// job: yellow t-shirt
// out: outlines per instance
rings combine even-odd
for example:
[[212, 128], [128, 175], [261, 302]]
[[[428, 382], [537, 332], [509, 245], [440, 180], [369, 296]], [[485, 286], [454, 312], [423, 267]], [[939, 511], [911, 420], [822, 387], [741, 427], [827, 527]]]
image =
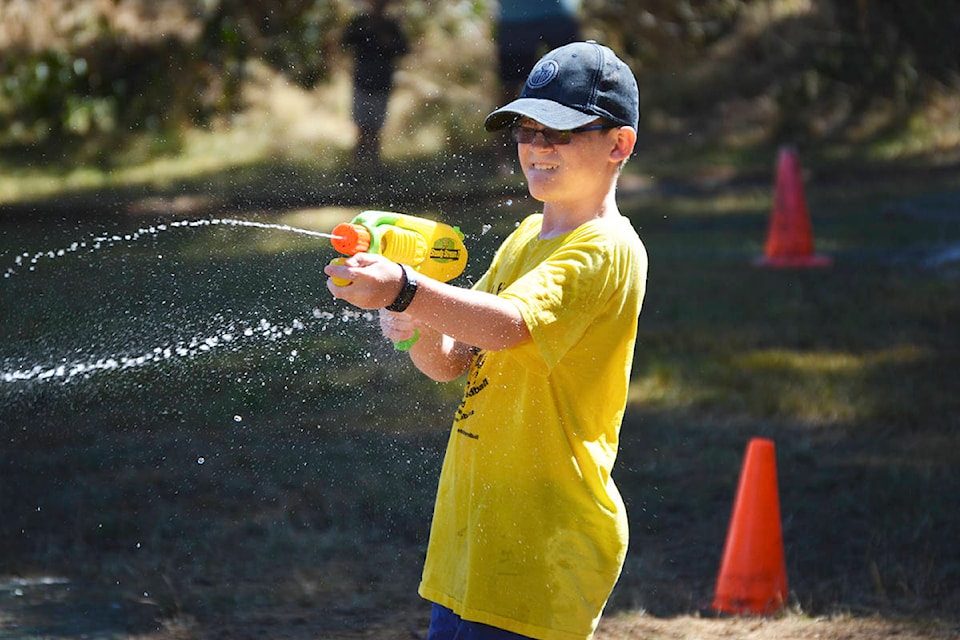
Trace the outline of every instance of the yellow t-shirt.
[[628, 541], [626, 510], [611, 476], [628, 388], [638, 317], [645, 289], [648, 255], [627, 218], [593, 220], [562, 236], [540, 241], [541, 214], [527, 217], [498, 251], [488, 271], [474, 287], [509, 299], [519, 308], [533, 339], [503, 351], [478, 351], [470, 368], [464, 395], [455, 417], [441, 473], [420, 595], [451, 609], [463, 618], [543, 640], [590, 638], [622, 567]]

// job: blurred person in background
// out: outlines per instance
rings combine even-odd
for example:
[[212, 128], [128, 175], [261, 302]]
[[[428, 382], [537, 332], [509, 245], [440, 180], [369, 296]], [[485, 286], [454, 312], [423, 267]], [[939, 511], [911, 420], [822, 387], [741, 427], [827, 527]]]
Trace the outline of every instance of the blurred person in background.
[[550, 50], [580, 39], [579, 12], [580, 0], [500, 0], [496, 26], [499, 77], [503, 91], [502, 104], [512, 100], [520, 93], [531, 69], [541, 56]]
[[388, 100], [393, 86], [393, 77], [398, 58], [407, 52], [408, 44], [398, 21], [386, 13], [390, 0], [370, 0], [368, 10], [358, 14], [348, 23], [342, 39], [342, 44], [354, 52], [352, 117], [357, 128], [357, 141], [354, 151], [354, 165], [359, 168], [380, 166], [381, 131], [386, 117]]
[[[550, 50], [580, 39], [579, 11], [581, 0], [499, 0], [495, 26], [498, 61], [498, 74], [501, 91], [501, 104], [511, 101], [520, 94], [530, 70], [543, 54]], [[514, 149], [509, 145], [502, 145], [497, 147], [498, 157], [498, 173], [507, 176], [514, 174], [515, 160]]]

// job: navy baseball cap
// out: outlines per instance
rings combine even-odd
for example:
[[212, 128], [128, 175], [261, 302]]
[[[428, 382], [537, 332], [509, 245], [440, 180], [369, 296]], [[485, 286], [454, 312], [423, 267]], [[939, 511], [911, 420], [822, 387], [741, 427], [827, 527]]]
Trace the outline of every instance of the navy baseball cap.
[[638, 128], [640, 115], [638, 84], [630, 68], [610, 49], [593, 41], [572, 43], [553, 50], [539, 60], [530, 73], [519, 98], [489, 114], [484, 123], [485, 130], [494, 131], [510, 126], [518, 117], [526, 116], [549, 128], [567, 130], [584, 126], [598, 118], [603, 118], [618, 125]]

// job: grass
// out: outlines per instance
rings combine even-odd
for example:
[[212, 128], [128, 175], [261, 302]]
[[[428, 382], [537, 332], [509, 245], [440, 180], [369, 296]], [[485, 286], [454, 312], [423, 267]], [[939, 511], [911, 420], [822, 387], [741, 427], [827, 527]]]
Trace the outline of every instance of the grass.
[[[749, 265], [763, 247], [744, 243], [747, 214], [685, 214], [668, 215], [646, 232], [653, 270], [662, 265], [661, 291], [653, 285], [645, 309], [635, 395], [641, 416], [653, 401], [666, 415], [654, 421], [654, 441], [674, 452], [692, 447], [698, 455], [673, 470], [682, 477], [672, 501], [690, 506], [668, 529], [683, 532], [684, 545], [703, 551], [709, 540], [689, 541], [690, 510], [713, 525], [712, 536], [719, 540], [728, 513], [720, 508], [722, 494], [732, 495], [734, 477], [710, 477], [718, 447], [725, 451], [725, 469], [736, 468], [731, 456], [750, 435], [767, 435], [778, 443], [790, 574], [802, 610], [816, 612], [842, 604], [856, 610], [895, 603], [917, 608], [947, 598], [956, 579], [956, 550], [945, 540], [937, 542], [939, 526], [955, 527], [955, 458], [942, 447], [956, 434], [957, 388], [952, 374], [958, 354], [956, 272], [923, 268], [923, 257], [955, 234], [957, 222], [890, 211], [892, 200], [865, 198], [814, 198], [811, 208], [819, 245], [833, 254], [837, 263], [830, 269], [792, 272], [766, 271]], [[904, 198], [932, 212], [942, 195]], [[763, 238], [758, 217], [752, 238], [758, 243]], [[677, 241], [696, 248], [685, 251]]]
[[[424, 382], [379, 337], [371, 319], [345, 315], [325, 292], [319, 270], [332, 253], [322, 242], [285, 232], [209, 227], [176, 231], [39, 261], [2, 281], [3, 370], [137, 354], [231, 332], [236, 341], [141, 366], [55, 381], [4, 383], [0, 389], [3, 554], [0, 575], [57, 575], [124, 594], [165, 622], [167, 637], [205, 637], [213, 627], [271, 634], [298, 626], [331, 635], [371, 625], [423, 624], [414, 590], [446, 431], [460, 388]], [[612, 622], [638, 610], [662, 617], [695, 614], [711, 597], [744, 445], [754, 435], [776, 441], [792, 610], [816, 617], [844, 612], [956, 620], [960, 559], [950, 532], [958, 529], [957, 382], [960, 307], [954, 263], [931, 268], [924, 260], [939, 248], [960, 241], [960, 218], [944, 214], [959, 200], [951, 188], [890, 194], [867, 183], [856, 189], [809, 189], [818, 249], [836, 258], [828, 269], [781, 271], [756, 268], [768, 217], [764, 188], [663, 197], [655, 191], [625, 191], [621, 198], [649, 248], [651, 266], [617, 477], [631, 514], [632, 548], [609, 609]], [[512, 194], [461, 205], [443, 216], [465, 228], [473, 257], [468, 278], [475, 277], [515, 218], [533, 204]], [[0, 244], [2, 265], [108, 230], [121, 234], [142, 227], [143, 220], [97, 220], [60, 225], [7, 223]], [[303, 212], [247, 214], [258, 220], [321, 228], [354, 211], [350, 207]], [[49, 619], [33, 628], [59, 630]]]

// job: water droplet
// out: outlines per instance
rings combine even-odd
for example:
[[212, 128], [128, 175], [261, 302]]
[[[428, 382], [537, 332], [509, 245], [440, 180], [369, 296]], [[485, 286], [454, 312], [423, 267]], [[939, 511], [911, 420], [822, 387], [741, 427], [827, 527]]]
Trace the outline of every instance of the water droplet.
[[202, 457], [198, 457], [197, 461], [198, 465], [203, 465], [205, 462], [205, 458], [201, 456]]

